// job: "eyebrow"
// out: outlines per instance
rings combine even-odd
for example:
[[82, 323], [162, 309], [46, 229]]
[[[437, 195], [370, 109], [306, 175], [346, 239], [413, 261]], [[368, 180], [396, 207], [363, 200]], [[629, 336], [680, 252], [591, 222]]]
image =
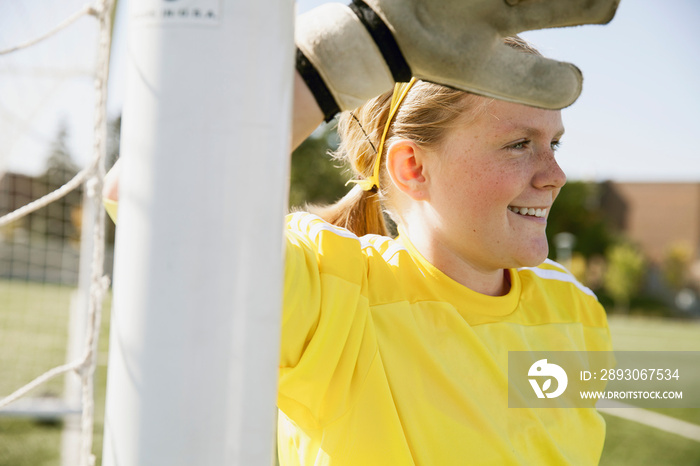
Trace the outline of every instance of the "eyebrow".
[[[524, 132], [527, 136], [531, 137], [536, 136], [540, 136], [544, 133], [540, 129], [532, 127], [526, 126], [515, 125], [511, 125], [505, 130], [508, 132], [516, 131], [520, 131]], [[563, 126], [555, 133], [554, 137], [561, 137], [565, 133], [565, 129]]]

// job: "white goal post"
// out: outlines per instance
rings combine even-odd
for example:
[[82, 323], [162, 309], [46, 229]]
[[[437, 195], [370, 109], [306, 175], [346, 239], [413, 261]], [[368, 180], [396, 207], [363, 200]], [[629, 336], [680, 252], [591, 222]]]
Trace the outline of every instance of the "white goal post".
[[283, 218], [287, 199], [293, 60], [293, 2], [289, 0], [144, 0], [129, 2], [128, 23], [127, 82], [121, 141], [122, 165], [119, 220], [116, 249], [103, 461], [103, 465], [268, 465], [273, 463], [282, 280]]

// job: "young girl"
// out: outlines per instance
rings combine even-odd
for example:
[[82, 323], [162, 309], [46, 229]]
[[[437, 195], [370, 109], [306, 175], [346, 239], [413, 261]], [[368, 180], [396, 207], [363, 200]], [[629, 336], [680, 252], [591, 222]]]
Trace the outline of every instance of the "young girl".
[[[340, 155], [352, 164], [359, 182], [339, 204], [319, 210], [320, 216], [298, 212], [288, 217], [285, 297], [279, 391], [279, 451], [282, 464], [404, 465], [509, 464], [597, 464], [606, 432], [603, 420], [593, 409], [508, 409], [507, 351], [610, 351], [605, 313], [594, 296], [557, 263], [547, 261], [546, 221], [550, 208], [566, 179], [554, 157], [564, 130], [559, 112], [490, 99], [422, 81], [412, 81], [340, 117]], [[398, 225], [399, 238], [387, 238], [380, 202]]]
[[[413, 78], [339, 118], [340, 156], [348, 160], [355, 171], [355, 185], [346, 197], [333, 206], [288, 215], [286, 232], [287, 244], [278, 403], [279, 411], [278, 446], [281, 465], [461, 465], [465, 464], [522, 465], [598, 464], [605, 436], [604, 419], [593, 409], [517, 409], [508, 407], [508, 351], [596, 351], [611, 350], [605, 314], [596, 297], [561, 266], [549, 260], [545, 229], [551, 206], [566, 180], [554, 157], [564, 130], [560, 112], [484, 97]], [[317, 125], [322, 113], [297, 75], [295, 131], [297, 141]], [[398, 225], [398, 238], [388, 238], [382, 211], [386, 211]], [[506, 42], [521, 53], [537, 53], [517, 38]], [[114, 176], [108, 182], [108, 197], [116, 197]]]

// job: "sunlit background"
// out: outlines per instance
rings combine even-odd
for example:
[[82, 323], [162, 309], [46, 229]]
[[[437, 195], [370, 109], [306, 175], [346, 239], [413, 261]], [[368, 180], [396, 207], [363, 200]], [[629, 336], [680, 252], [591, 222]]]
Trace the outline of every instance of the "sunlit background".
[[[548, 229], [552, 257], [567, 265], [580, 281], [594, 290], [608, 311], [615, 347], [619, 350], [700, 350], [700, 146], [696, 141], [700, 119], [700, 35], [700, 4], [695, 0], [622, 0], [616, 16], [610, 24], [531, 32], [522, 34], [547, 56], [574, 63], [584, 72], [584, 91], [576, 103], [563, 111], [566, 133], [557, 158], [570, 179], [551, 213]], [[94, 18], [84, 17], [50, 39], [25, 50], [0, 57], [0, 215], [61, 185], [90, 160], [93, 142], [94, 72], [97, 32]], [[80, 191], [16, 224], [0, 229], [0, 397], [66, 358], [69, 297], [76, 285], [81, 226], [81, 195]], [[658, 410], [686, 435], [671, 432], [656, 421], [631, 420], [605, 414], [609, 427], [602, 464], [669, 465], [700, 464], [700, 409]], [[332, 123], [319, 128], [293, 155], [290, 203], [331, 202], [346, 192], [346, 175], [324, 154], [337, 143]], [[0, 418], [0, 466], [60, 464], [62, 419]], [[84, 6], [86, 0], [3, 0], [0, 4], [0, 51], [41, 35]], [[127, 0], [120, 0], [116, 15], [109, 94], [110, 164], [117, 157], [120, 116], [125, 97], [126, 19]], [[100, 455], [108, 322], [106, 316], [98, 381], [95, 452]], [[35, 395], [45, 398], [62, 398], [65, 389], [61, 380]], [[300, 0], [297, 7], [300, 14], [326, 1]], [[114, 241], [113, 229], [107, 237], [110, 249]]]
[[[613, 21], [605, 26], [587, 26], [525, 33], [524, 37], [534, 43], [545, 55], [576, 64], [584, 73], [584, 90], [579, 100], [564, 113], [567, 132], [559, 159], [570, 179], [601, 181], [611, 179], [622, 181], [700, 181], [700, 150], [695, 142], [700, 112], [700, 39], [696, 31], [700, 20], [700, 4], [693, 0], [662, 2], [651, 0], [623, 0]], [[92, 82], [89, 75], [95, 58], [94, 41], [96, 35], [91, 18], [84, 18], [49, 41], [0, 60], [0, 164], [10, 170], [37, 174], [47, 156], [48, 147], [62, 124], [67, 125], [69, 147], [78, 163], [85, 163], [90, 153], [91, 99]], [[7, 47], [36, 36], [84, 5], [83, 1], [6, 0], [0, 4], [0, 47]], [[120, 1], [116, 22], [110, 89], [110, 111], [113, 116], [119, 115], [124, 98], [125, 25], [126, 1]], [[297, 11], [303, 12], [324, 2], [316, 0], [300, 0]]]

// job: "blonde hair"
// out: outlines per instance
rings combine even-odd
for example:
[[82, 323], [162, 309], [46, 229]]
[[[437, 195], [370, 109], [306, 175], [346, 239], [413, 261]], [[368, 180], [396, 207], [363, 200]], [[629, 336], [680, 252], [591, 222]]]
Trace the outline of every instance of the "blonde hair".
[[[381, 160], [385, 160], [386, 151], [393, 141], [400, 139], [409, 139], [422, 148], [430, 150], [438, 149], [448, 130], [457, 124], [460, 117], [474, 118], [481, 106], [477, 105], [478, 99], [474, 94], [419, 80], [412, 87], [399, 108], [387, 133]], [[339, 148], [333, 155], [351, 167], [354, 178], [367, 179], [372, 176], [375, 161], [378, 155], [376, 151], [388, 117], [392, 92], [388, 92], [370, 100], [352, 112], [344, 112], [339, 116], [338, 131], [341, 141]], [[379, 187], [365, 192], [358, 186], [353, 187], [346, 195], [334, 204], [323, 206], [307, 206], [309, 210], [330, 223], [347, 229], [359, 236], [372, 233], [383, 235], [389, 235], [381, 202], [389, 199], [390, 181], [384, 162], [382, 163], [379, 176]], [[525, 53], [540, 54], [518, 36], [505, 39], [506, 44]], [[386, 211], [396, 222], [398, 217], [388, 204]]]

